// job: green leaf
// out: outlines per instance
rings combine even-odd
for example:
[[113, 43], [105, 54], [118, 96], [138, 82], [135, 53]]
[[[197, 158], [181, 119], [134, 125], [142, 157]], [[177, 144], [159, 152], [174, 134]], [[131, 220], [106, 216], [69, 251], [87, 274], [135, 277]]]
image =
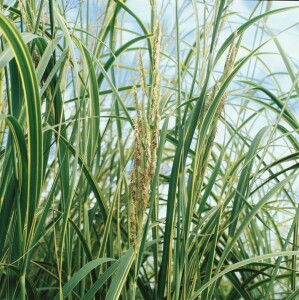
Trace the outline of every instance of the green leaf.
[[[81, 280], [85, 277], [94, 269], [101, 265], [101, 264], [109, 262], [114, 261], [114, 259], [108, 258], [99, 258], [87, 263], [78, 271], [73, 275], [70, 279], [63, 287], [61, 293], [63, 297], [67, 297]], [[60, 298], [60, 293], [58, 293], [54, 299], [55, 300], [61, 299]]]

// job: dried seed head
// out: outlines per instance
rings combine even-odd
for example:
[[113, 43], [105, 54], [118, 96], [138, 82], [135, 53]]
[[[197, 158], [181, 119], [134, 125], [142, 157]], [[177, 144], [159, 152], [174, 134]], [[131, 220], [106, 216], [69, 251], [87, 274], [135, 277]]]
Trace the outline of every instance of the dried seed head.
[[138, 232], [142, 225], [143, 215], [148, 205], [150, 190], [150, 182], [154, 175], [156, 167], [158, 141], [159, 135], [160, 120], [159, 109], [161, 94], [160, 90], [161, 84], [161, 79], [159, 74], [160, 52], [161, 35], [159, 25], [157, 24], [154, 32], [153, 43], [153, 75], [151, 97], [151, 102], [149, 115], [146, 114], [145, 107], [145, 95], [148, 99], [148, 94], [141, 55], [139, 53], [139, 61], [138, 65], [141, 87], [143, 94], [141, 105], [141, 109], [138, 102], [138, 98], [135, 85], [133, 88], [133, 95], [137, 113], [137, 117], [134, 121], [135, 146], [133, 166], [131, 173], [131, 183], [130, 185], [132, 201], [134, 205], [134, 212], [131, 216], [131, 220], [132, 242], [136, 243], [136, 236], [138, 236]]
[[148, 97], [148, 93], [147, 89], [146, 80], [144, 72], [144, 68], [142, 58], [141, 52], [139, 52], [138, 68], [139, 74], [140, 79], [141, 87], [143, 94], [144, 95]]
[[138, 99], [138, 97], [136, 89], [136, 85], [134, 84], [132, 89], [134, 102], [136, 109], [137, 115], [141, 114], [140, 113]]
[[153, 75], [152, 86], [152, 100], [150, 113], [150, 117], [154, 116], [155, 109], [157, 109], [159, 101], [160, 89], [160, 81], [161, 81], [159, 73], [160, 55], [161, 38], [161, 34], [160, 27], [158, 21], [157, 21], [154, 32], [153, 41], [153, 66], [152, 71]]
[[157, 156], [156, 151], [153, 151], [152, 156], [152, 158], [150, 168], [150, 174], [151, 178], [153, 178], [155, 174], [156, 164]]
[[237, 49], [235, 43], [236, 38], [238, 34], [236, 30], [234, 33], [233, 39], [230, 46], [224, 68], [224, 81], [231, 72], [234, 66], [235, 61], [237, 52]]
[[131, 240], [134, 245], [135, 245], [136, 241], [136, 204], [138, 201], [138, 192], [136, 182], [137, 180], [136, 175], [136, 171], [134, 167], [133, 168], [131, 172], [131, 178], [130, 186], [132, 203], [131, 208], [130, 222], [131, 236]]
[[156, 113], [154, 127], [152, 135], [152, 157], [150, 170], [150, 174], [151, 178], [153, 178], [155, 173], [156, 168], [157, 152], [159, 135], [160, 119], [160, 115]]
[[134, 246], [136, 245], [137, 228], [136, 215], [135, 205], [133, 201], [132, 203], [132, 205], [131, 210], [132, 208], [131, 215], [130, 225], [131, 235], [131, 241]]
[[136, 199], [137, 194], [136, 183], [136, 175], [134, 167], [131, 172], [130, 184], [131, 192], [133, 203], [136, 203], [137, 197]]
[[159, 24], [159, 21], [157, 21], [155, 27], [153, 39], [153, 77], [154, 75], [159, 73], [160, 55], [161, 37], [161, 32]]
[[134, 166], [137, 167], [139, 166], [141, 162], [142, 146], [141, 142], [142, 128], [142, 121], [140, 117], [138, 115], [134, 122], [135, 124], [135, 149], [134, 162]]
[[157, 74], [157, 77], [155, 82], [153, 82], [152, 93], [152, 99], [150, 113], [150, 117], [151, 119], [156, 116], [159, 112], [159, 108], [161, 97], [160, 86], [161, 88], [161, 80], [159, 74]]
[[151, 136], [150, 127], [144, 112], [143, 122], [144, 126], [144, 136], [145, 154], [145, 169], [147, 173], [149, 173], [150, 165], [152, 159], [151, 146]]
[[212, 89], [211, 94], [209, 96], [208, 100], [206, 101], [205, 108], [205, 112], [206, 114], [209, 109], [211, 105], [211, 104], [215, 98], [216, 95], [218, 91], [218, 83], [216, 82]]
[[159, 24], [157, 23], [154, 33], [153, 44], [153, 75], [152, 94], [152, 98], [150, 112], [150, 119], [153, 123], [153, 130], [151, 138], [151, 152], [150, 173], [150, 177], [153, 178], [155, 173], [157, 156], [157, 151], [159, 134], [160, 120], [159, 109], [161, 98], [161, 78], [159, 72], [160, 55], [161, 35]]
[[144, 170], [141, 176], [140, 182], [141, 188], [142, 204], [141, 208], [142, 214], [146, 209], [148, 204], [149, 196], [149, 179], [147, 170]]
[[137, 113], [137, 116], [135, 120], [134, 119], [135, 138], [135, 145], [134, 162], [134, 166], [137, 167], [140, 165], [142, 152], [142, 119], [139, 107], [137, 94], [135, 84], [133, 87], [133, 95]]

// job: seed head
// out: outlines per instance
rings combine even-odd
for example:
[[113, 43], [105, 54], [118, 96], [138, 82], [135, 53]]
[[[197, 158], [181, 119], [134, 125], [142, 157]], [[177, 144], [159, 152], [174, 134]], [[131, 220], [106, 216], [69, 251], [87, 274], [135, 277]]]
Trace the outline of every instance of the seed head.
[[236, 47], [235, 42], [237, 35], [237, 30], [234, 34], [232, 42], [230, 46], [224, 68], [224, 80], [226, 79], [229, 74], [230, 74], [233, 69], [236, 57], [237, 52], [237, 48]]
[[160, 122], [159, 108], [161, 97], [161, 79], [159, 74], [160, 52], [161, 35], [159, 25], [157, 24], [154, 32], [153, 43], [153, 61], [152, 70], [153, 74], [150, 109], [147, 115], [145, 108], [145, 98], [149, 99], [148, 91], [144, 74], [144, 69], [141, 54], [139, 54], [138, 68], [141, 85], [142, 95], [141, 106], [139, 103], [135, 85], [133, 87], [133, 94], [137, 115], [134, 121], [134, 130], [135, 144], [133, 166], [131, 173], [131, 181], [130, 185], [132, 201], [131, 227], [132, 237], [132, 243], [136, 244], [136, 236], [138, 236], [139, 229], [142, 228], [143, 216], [144, 213], [147, 208], [150, 195], [150, 184], [156, 169], [157, 151], [159, 134]]
[[141, 52], [139, 52], [138, 68], [140, 80], [141, 86], [142, 91], [143, 95], [148, 97], [148, 93], [147, 89], [146, 80], [144, 72], [144, 68], [142, 58]]

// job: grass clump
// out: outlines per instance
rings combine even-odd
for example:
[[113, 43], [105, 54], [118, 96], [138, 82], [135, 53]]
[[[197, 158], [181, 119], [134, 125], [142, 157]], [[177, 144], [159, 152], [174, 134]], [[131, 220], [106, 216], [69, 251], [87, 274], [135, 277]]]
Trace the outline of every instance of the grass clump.
[[[208, 299], [295, 299], [299, 296], [298, 275], [298, 119], [296, 107], [299, 95], [296, 67], [298, 63], [280, 43], [280, 37], [294, 29], [295, 23], [273, 32], [270, 20], [279, 20], [280, 16], [298, 12], [298, 8], [290, 5], [280, 8], [268, 2], [252, 2], [247, 13], [239, 12], [237, 1], [146, 2], [148, 18], [142, 15], [141, 9], [128, 1], [0, 1], [1, 54], [0, 59], [0, 141], [1, 145], [0, 156], [0, 299]], [[281, 63], [279, 72], [270, 61], [279, 58]]]

